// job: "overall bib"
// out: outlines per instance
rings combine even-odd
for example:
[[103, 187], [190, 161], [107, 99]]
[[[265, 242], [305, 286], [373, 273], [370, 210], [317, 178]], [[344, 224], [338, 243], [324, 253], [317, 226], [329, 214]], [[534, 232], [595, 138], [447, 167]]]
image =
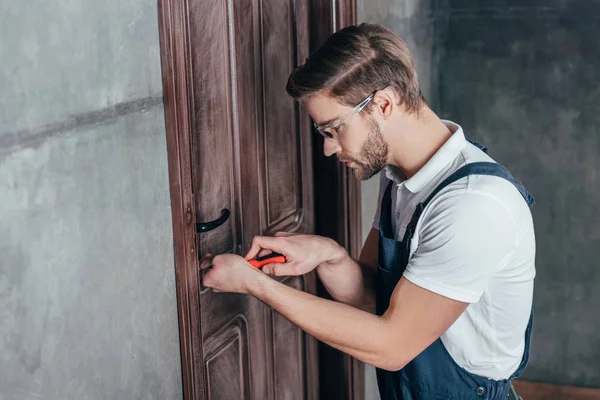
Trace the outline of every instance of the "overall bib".
[[[397, 371], [377, 370], [378, 386], [382, 400], [506, 400], [512, 378], [519, 377], [528, 362], [530, 340], [533, 318], [533, 309], [525, 334], [525, 346], [522, 360], [518, 368], [509, 379], [497, 381], [473, 374], [460, 367], [452, 358], [439, 338], [435, 341], [401, 370]], [[426, 200], [418, 204], [401, 242], [396, 241], [391, 222], [391, 193], [393, 181], [388, 186], [382, 199], [378, 256], [379, 263], [378, 272], [376, 309], [377, 315], [383, 315], [387, 309], [393, 291], [403, 274], [409, 261], [410, 245], [419, 218], [426, 206], [442, 189], [459, 179], [472, 175], [490, 175], [508, 180], [517, 188], [529, 206], [533, 205], [534, 199], [518, 181], [514, 179], [507, 169], [499, 164], [487, 162], [478, 162], [468, 164], [460, 168], [438, 185]], [[488, 151], [476, 143], [471, 142], [484, 151]]]

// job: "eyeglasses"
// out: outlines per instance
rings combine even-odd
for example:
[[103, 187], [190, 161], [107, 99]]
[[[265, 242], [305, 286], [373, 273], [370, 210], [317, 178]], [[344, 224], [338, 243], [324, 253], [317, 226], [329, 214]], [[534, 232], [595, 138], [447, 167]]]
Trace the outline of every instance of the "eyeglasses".
[[327, 124], [319, 126], [313, 124], [315, 129], [322, 135], [326, 138], [333, 138], [333, 134], [331, 130], [335, 131], [336, 135], [339, 136], [339, 130], [340, 126], [344, 123], [348, 124], [352, 119], [356, 115], [363, 110], [366, 105], [372, 100], [377, 92], [385, 89], [390, 85], [386, 85], [376, 90], [369, 96], [362, 101], [352, 109], [335, 120]]

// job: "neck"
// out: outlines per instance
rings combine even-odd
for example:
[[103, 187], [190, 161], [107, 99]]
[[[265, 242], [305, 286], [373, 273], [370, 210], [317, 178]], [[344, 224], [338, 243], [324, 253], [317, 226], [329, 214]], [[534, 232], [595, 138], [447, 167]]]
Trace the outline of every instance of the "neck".
[[425, 165], [450, 137], [452, 133], [448, 128], [432, 110], [427, 107], [423, 107], [419, 112], [418, 116], [403, 114], [393, 124], [397, 129], [391, 131], [388, 137], [389, 152], [388, 163], [397, 167], [402, 171], [407, 180], [415, 174]]

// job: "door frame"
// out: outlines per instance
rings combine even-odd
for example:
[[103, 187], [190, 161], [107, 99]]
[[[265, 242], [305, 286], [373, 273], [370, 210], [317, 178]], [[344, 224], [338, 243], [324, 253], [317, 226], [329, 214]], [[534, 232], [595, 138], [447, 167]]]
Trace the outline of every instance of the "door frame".
[[188, 23], [188, 4], [186, 0], [158, 0], [160, 52], [161, 56], [169, 180], [171, 204], [176, 283], [183, 393], [184, 400], [203, 399], [206, 393], [204, 360], [200, 320], [200, 307], [198, 295], [194, 293], [194, 289], [199, 287], [199, 264], [196, 246], [196, 209], [194, 199], [192, 171], [192, 99], [189, 61], [190, 49]]
[[[317, 135], [321, 139], [313, 141], [313, 157], [315, 208], [315, 229], [317, 234], [332, 238], [345, 248], [354, 259], [358, 259], [362, 247], [361, 234], [361, 198], [360, 183], [352, 174], [350, 169], [337, 161], [334, 157], [325, 157], [323, 153], [323, 138]], [[319, 378], [321, 399], [360, 400], [365, 399], [365, 372], [363, 363], [319, 341]], [[311, 20], [310, 51], [314, 51], [322, 42], [334, 32], [346, 26], [356, 24], [356, 0], [311, 0]], [[326, 289], [318, 281], [318, 296], [329, 297]]]
[[[199, 287], [198, 258], [196, 247], [196, 220], [192, 173], [192, 105], [190, 57], [191, 53], [188, 24], [188, 0], [158, 0], [160, 42], [163, 84], [167, 149], [173, 235], [183, 392], [184, 400], [199, 400], [204, 398], [206, 391], [205, 372], [200, 319], [200, 305], [194, 289]], [[346, 248], [353, 257], [358, 257], [361, 246], [361, 228], [360, 185], [347, 168], [334, 160], [325, 158], [322, 152], [322, 142], [313, 141], [313, 171], [320, 171], [314, 175], [316, 233], [333, 238]], [[324, 344], [319, 341], [319, 377], [320, 399], [364, 400], [364, 368], [362, 363]], [[356, 23], [356, 0], [310, 0], [310, 43], [311, 52], [332, 33], [341, 27]], [[319, 284], [319, 294], [325, 296], [327, 291]]]

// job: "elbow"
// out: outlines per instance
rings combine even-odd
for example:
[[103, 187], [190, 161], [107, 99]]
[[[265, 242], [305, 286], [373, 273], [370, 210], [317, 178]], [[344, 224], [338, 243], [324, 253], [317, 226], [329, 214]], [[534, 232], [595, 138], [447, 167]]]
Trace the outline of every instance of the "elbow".
[[406, 356], [398, 352], [390, 351], [390, 349], [383, 349], [378, 355], [373, 365], [378, 368], [389, 371], [397, 371], [402, 369], [411, 361], [406, 359]]
[[371, 366], [388, 371], [398, 371], [402, 369], [411, 361], [414, 356], [410, 356], [411, 350], [404, 345], [406, 342], [404, 335], [398, 334], [398, 330], [390, 325], [385, 315], [379, 319], [384, 325], [379, 328], [380, 335], [377, 339], [375, 348], [372, 348], [373, 354]]
[[398, 371], [402, 369], [406, 366], [407, 363], [400, 360], [391, 359], [389, 360], [384, 360], [379, 364], [381, 365], [376, 365], [376, 367], [387, 371], [391, 371], [393, 372]]

